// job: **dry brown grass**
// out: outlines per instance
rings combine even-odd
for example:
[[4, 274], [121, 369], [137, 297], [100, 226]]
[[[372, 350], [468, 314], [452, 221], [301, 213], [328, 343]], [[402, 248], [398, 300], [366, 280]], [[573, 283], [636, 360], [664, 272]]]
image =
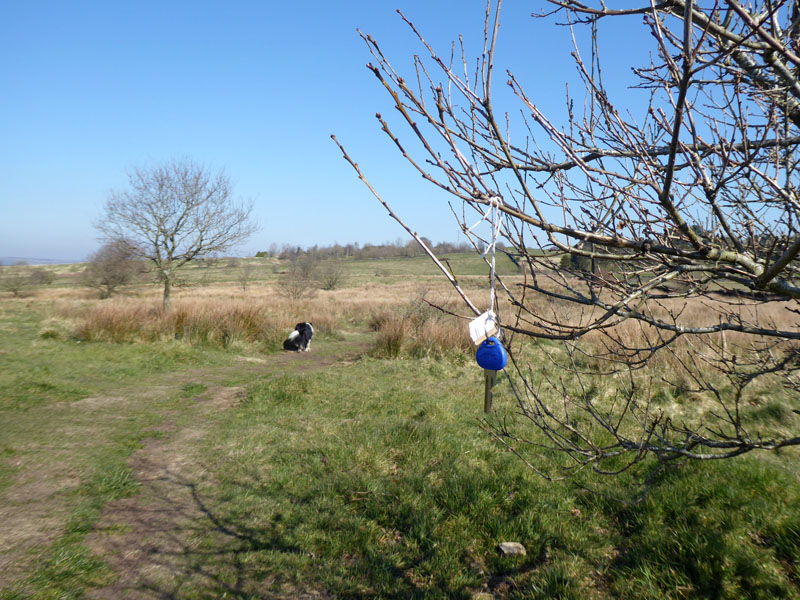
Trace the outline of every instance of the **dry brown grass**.
[[[789, 413], [782, 376], [769, 374], [753, 379], [737, 400], [735, 385], [746, 380], [739, 377], [753, 374], [781, 360], [787, 350], [794, 351], [795, 343], [762, 336], [731, 331], [699, 335], [685, 334], [654, 352], [671, 335], [641, 321], [629, 319], [607, 330], [591, 332], [574, 342], [539, 344], [535, 349], [522, 339], [517, 337], [513, 349], [523, 365], [532, 369], [532, 383], [537, 384], [543, 379], [535, 365], [544, 362], [547, 382], [540, 392], [579, 398], [585, 393], [594, 402], [609, 405], [634, 383], [641, 400], [649, 403], [675, 421], [692, 425], [711, 422], [717, 424], [717, 416], [740, 410], [745, 419], [763, 409]], [[769, 329], [800, 332], [800, 323], [793, 312], [794, 303], [727, 303], [722, 298], [709, 300], [670, 300], [648, 306], [651, 315], [664, 321], [678, 323], [688, 328], [714, 326], [721, 322], [744, 323]], [[538, 297], [531, 300], [540, 314], [566, 319], [573, 325], [586, 325], [594, 321], [601, 312]], [[783, 431], [782, 426], [769, 421], [769, 434]], [[749, 424], [756, 432], [763, 423], [750, 420]], [[567, 389], [561, 391], [562, 377], [555, 374], [564, 373]], [[633, 366], [641, 368], [630, 373], [628, 367]], [[572, 385], [580, 380], [581, 388]], [[770, 353], [763, 351], [770, 344]]]
[[[646, 308], [636, 307], [652, 318], [687, 329], [699, 327], [712, 327], [722, 323], [740, 323], [769, 330], [773, 329], [800, 333], [800, 322], [792, 310], [797, 308], [796, 303], [779, 302], [763, 303], [743, 302], [734, 304], [723, 297], [713, 297], [702, 299], [670, 299], [649, 303]], [[639, 320], [631, 319], [620, 322], [613, 317], [603, 325], [613, 326], [590, 332], [581, 338], [581, 344], [588, 354], [605, 354], [609, 348], [646, 349], [660, 345], [673, 334], [668, 331], [659, 329]], [[586, 307], [562, 301], [548, 299], [542, 296], [530, 296], [525, 299], [525, 303], [534, 315], [541, 316], [550, 321], [577, 328], [589, 325], [604, 313], [598, 307]], [[680, 356], [685, 356], [687, 351], [705, 347], [723, 347], [732, 352], [749, 346], [760, 337], [728, 330], [724, 335], [720, 333], [694, 335], [690, 333], [683, 335], [670, 345], [670, 350]], [[669, 358], [670, 352], [658, 352], [653, 359], [661, 366], [675, 366], [674, 361]], [[538, 318], [525, 318], [525, 313], [519, 327], [536, 331]], [[506, 313], [506, 323], [510, 320], [510, 313]]]
[[[207, 297], [194, 297], [174, 301], [170, 313], [163, 312], [159, 301], [127, 298], [101, 302], [71, 302], [58, 305], [54, 311], [61, 317], [78, 323], [72, 330], [72, 336], [88, 341], [131, 342], [177, 339], [194, 344], [205, 344], [226, 347], [238, 342], [264, 344], [269, 348], [280, 346], [280, 342], [299, 320], [310, 320], [308, 307], [284, 306], [233, 298]], [[329, 333], [338, 329], [339, 321], [329, 315], [322, 315], [315, 323], [321, 332]]]
[[451, 349], [470, 350], [466, 322], [449, 317], [424, 303], [422, 297], [457, 311], [449, 285], [431, 285], [421, 289], [418, 283], [410, 281], [392, 285], [370, 283], [361, 287], [319, 292], [314, 297], [295, 300], [286, 298], [272, 285], [251, 285], [246, 292], [238, 286], [228, 284], [177, 289], [173, 295], [172, 310], [168, 315], [161, 308], [160, 289], [144, 287], [129, 291], [124, 295], [101, 301], [80, 290], [54, 288], [36, 299], [49, 308], [50, 317], [41, 332], [44, 337], [76, 337], [85, 341], [142, 342], [178, 339], [190, 343], [226, 347], [238, 343], [261, 345], [265, 350], [276, 349], [299, 321], [311, 321], [319, 334], [336, 334], [346, 329], [371, 324], [378, 333], [379, 346], [392, 339], [400, 339], [400, 347], [392, 356], [402, 351], [416, 355], [442, 355]]
[[[227, 346], [236, 342], [263, 344], [274, 349], [298, 321], [311, 321], [320, 334], [334, 334], [348, 328], [369, 325], [377, 334], [377, 352], [394, 357], [400, 354], [441, 356], [451, 351], [471, 353], [472, 347], [467, 335], [467, 322], [444, 314], [428, 306], [423, 299], [458, 314], [470, 316], [447, 281], [433, 278], [410, 277], [399, 283], [369, 282], [362, 286], [328, 291], [320, 290], [315, 297], [293, 300], [280, 295], [275, 282], [253, 282], [246, 291], [232, 283], [180, 288], [174, 290], [172, 315], [164, 315], [160, 309], [160, 289], [156, 286], [143, 286], [126, 290], [126, 295], [103, 301], [94, 298], [90, 291], [72, 288], [49, 288], [40, 290], [32, 301], [48, 305], [53, 316], [43, 335], [58, 336], [67, 330], [81, 339], [121, 342], [147, 341], [178, 338], [188, 342]], [[605, 353], [609, 342], [632, 348], [644, 348], [658, 342], [660, 338], [656, 329], [636, 321], [626, 321], [610, 330], [613, 339], [600, 332], [590, 333], [580, 343], [587, 354]], [[744, 320], [790, 329], [799, 329], [794, 315], [784, 303], [763, 305], [740, 305], [733, 312]], [[697, 301], [688, 304], [675, 300], [651, 307], [655, 316], [665, 318], [672, 310], [687, 325], [715, 324], [720, 317], [708, 303]], [[536, 305], [536, 312], [574, 324], [590, 322], [596, 313], [566, 303], [550, 302], [540, 296], [525, 300]], [[689, 335], [652, 358], [651, 367], [676, 370], [690, 351], [696, 353], [703, 345]], [[477, 280], [466, 286], [468, 295], [479, 308], [489, 304], [486, 282]], [[749, 336], [728, 332], [724, 341], [727, 347], [733, 349], [750, 341]], [[508, 324], [511, 320], [512, 312], [501, 296], [501, 314]], [[723, 344], [722, 336], [716, 334], [707, 338], [717, 345]], [[507, 283], [514, 289], [515, 278], [506, 277]]]
[[430, 356], [438, 358], [455, 353], [468, 354], [474, 350], [468, 334], [467, 322], [439, 310], [427, 302], [432, 303], [448, 312], [457, 312], [460, 307], [452, 300], [448, 301], [441, 298], [433, 299], [430, 291], [418, 292], [403, 304], [386, 309], [373, 311], [369, 323], [370, 328], [377, 332], [376, 354], [392, 357], [406, 354], [417, 357]]
[[[677, 322], [686, 328], [715, 326], [721, 322], [743, 323], [770, 330], [800, 331], [796, 319], [787, 303], [716, 305], [710, 302], [696, 300], [689, 302], [673, 300], [651, 308], [652, 315], [668, 323]], [[663, 350], [659, 350], [648, 362], [651, 367], [673, 373], [689, 370], [693, 367], [704, 368], [717, 364], [722, 357], [736, 355], [741, 357], [750, 354], [759, 346], [770, 342], [767, 338], [734, 331], [698, 335], [687, 334], [680, 337]], [[598, 332], [587, 335], [585, 342], [590, 351], [596, 351], [609, 342], [628, 348], [648, 349], [659, 345], [670, 336], [670, 332], [660, 332], [654, 327], [640, 321], [628, 320], [616, 326], [610, 333], [611, 338]], [[680, 315], [673, 322], [672, 315]]]

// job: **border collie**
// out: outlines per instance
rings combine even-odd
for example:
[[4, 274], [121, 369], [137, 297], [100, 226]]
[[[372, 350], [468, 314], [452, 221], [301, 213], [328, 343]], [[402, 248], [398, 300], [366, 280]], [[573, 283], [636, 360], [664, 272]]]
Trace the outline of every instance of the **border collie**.
[[313, 335], [313, 328], [310, 322], [297, 323], [295, 329], [284, 342], [283, 345], [284, 350], [299, 352], [303, 351], [308, 352], [310, 349], [310, 342]]

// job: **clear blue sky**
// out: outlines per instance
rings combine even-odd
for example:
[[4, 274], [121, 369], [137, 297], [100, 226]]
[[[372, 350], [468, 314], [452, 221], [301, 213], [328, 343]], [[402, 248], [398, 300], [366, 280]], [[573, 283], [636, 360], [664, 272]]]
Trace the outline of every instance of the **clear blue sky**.
[[[378, 243], [407, 236], [358, 180], [329, 137], [334, 132], [376, 186], [419, 233], [437, 241], [458, 239], [458, 231], [442, 196], [407, 167], [377, 126], [375, 112], [392, 117], [391, 101], [364, 66], [371, 58], [355, 28], [373, 34], [396, 66], [407, 71], [413, 54], [422, 50], [394, 10], [400, 7], [443, 54], [459, 34], [478, 45], [482, 40], [483, 0], [359, 0], [344, 2], [169, 1], [89, 2], [5, 2], [0, 32], [0, 256], [81, 260], [99, 246], [93, 225], [110, 190], [125, 188], [128, 167], [185, 156], [214, 168], [224, 168], [234, 182], [236, 196], [253, 199], [261, 230], [235, 252], [243, 256], [276, 244]], [[505, 5], [498, 63], [519, 73], [543, 110], [563, 114], [564, 80], [573, 77], [566, 30], [528, 16], [542, 4], [535, 1]]]

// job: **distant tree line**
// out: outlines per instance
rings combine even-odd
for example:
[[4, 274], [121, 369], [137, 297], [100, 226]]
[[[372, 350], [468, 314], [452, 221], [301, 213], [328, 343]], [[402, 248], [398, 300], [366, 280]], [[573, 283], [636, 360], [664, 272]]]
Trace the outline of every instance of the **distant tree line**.
[[[270, 246], [268, 251], [260, 251], [256, 253], [255, 257], [269, 257], [292, 260], [302, 257], [308, 257], [319, 260], [344, 258], [373, 259], [407, 257], [412, 257], [425, 254], [415, 240], [404, 241], [398, 238], [396, 241], [379, 244], [368, 243], [361, 245], [357, 242], [341, 245], [337, 243], [326, 246], [317, 245], [304, 249], [297, 245], [289, 244], [278, 245], [274, 243]], [[459, 243], [443, 242], [434, 245], [429, 239], [422, 237], [423, 241], [438, 254], [471, 252], [474, 248], [466, 242]]]

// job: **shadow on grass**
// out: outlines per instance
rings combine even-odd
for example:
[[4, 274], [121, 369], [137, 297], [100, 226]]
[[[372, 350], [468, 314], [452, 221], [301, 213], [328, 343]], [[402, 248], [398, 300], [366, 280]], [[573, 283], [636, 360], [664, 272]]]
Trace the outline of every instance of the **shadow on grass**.
[[[244, 495], [264, 499], [235, 507], [201, 479], [188, 478], [176, 471], [165, 471], [154, 482], [145, 482], [147, 503], [119, 500], [114, 513], [130, 530], [120, 532], [111, 522], [99, 548], [121, 578], [113, 586], [88, 593], [89, 598], [267, 598], [474, 598], [477, 592], [501, 598], [581, 598], [583, 592], [567, 562], [552, 559], [551, 552], [584, 553], [571, 541], [552, 532], [529, 546], [530, 555], [519, 560], [496, 560], [473, 577], [447, 578], [431, 569], [434, 562], [448, 560], [433, 534], [445, 520], [434, 514], [410, 514], [411, 504], [392, 500], [391, 487], [366, 493], [374, 499], [345, 498], [336, 485], [327, 491], [352, 508], [350, 516], [308, 515], [319, 506], [314, 500], [319, 488], [287, 498], [293, 506], [303, 509], [286, 517], [280, 504], [270, 504], [267, 492], [276, 490], [253, 475], [239, 479], [238, 490], [226, 489], [233, 503]], [[649, 508], [600, 503], [599, 511], [612, 514], [624, 531], [620, 553], [604, 566], [606, 581], [593, 584], [598, 597], [613, 597], [627, 589], [626, 597], [679, 597], [685, 593], [704, 598], [765, 597], [792, 597], [792, 591], [764, 571], [765, 550], [742, 542], [734, 505], [741, 495], [727, 489], [722, 472], [688, 488], [673, 480], [674, 489], [655, 490]], [[381, 554], [379, 545], [357, 541], [359, 523], [394, 523], [413, 552]], [[324, 548], [323, 541], [340, 535], [350, 539], [336, 548]], [[438, 497], [435, 503], [448, 513], [446, 500]], [[782, 534], [760, 529], [762, 537]], [[470, 560], [462, 554], [453, 559], [462, 562]], [[317, 533], [327, 524], [326, 538]], [[551, 524], [540, 522], [536, 527], [551, 528]], [[796, 548], [786, 554], [796, 557]], [[763, 515], [761, 527], [769, 520]]]
[[160, 599], [229, 597], [234, 598], [276, 598], [281, 597], [318, 598], [326, 596], [318, 591], [288, 590], [275, 592], [268, 576], [258, 581], [253, 580], [253, 569], [247, 558], [254, 553], [267, 552], [290, 556], [302, 556], [302, 549], [286, 541], [275, 528], [253, 528], [226, 520], [213, 510], [200, 493], [198, 481], [186, 477], [177, 470], [163, 470], [158, 476], [143, 482], [143, 493], [139, 497], [112, 503], [107, 507], [102, 527], [92, 535], [89, 544], [94, 552], [103, 556], [119, 577], [110, 587], [88, 591], [87, 598], [147, 598]]
[[[330, 593], [319, 579], [311, 581], [308, 576], [317, 561], [339, 561], [344, 569], [352, 568], [356, 560], [354, 556], [319, 557], [292, 540], [294, 532], [284, 526], [281, 514], [277, 513], [267, 522], [261, 516], [253, 519], [257, 526], [249, 526], [246, 519], [228, 516], [213, 508], [220, 500], [200, 492], [203, 485], [176, 472], [166, 471], [156, 481], [144, 483], [148, 500], [144, 503], [135, 499], [119, 502], [110, 507], [114, 515], [112, 524], [106, 521], [104, 529], [91, 543], [94, 551], [102, 553], [119, 577], [112, 586], [89, 591], [87, 598], [150, 598], [154, 599], [205, 598], [275, 599], [280, 598], [314, 599], [339, 597], [374, 598], [376, 590], [368, 586], [358, 589], [359, 583], [346, 592]], [[399, 568], [389, 560], [373, 554], [369, 558], [369, 570], [392, 580], [394, 592], [378, 594], [384, 598], [403, 598], [430, 597], [430, 591], [419, 590], [414, 578], [414, 568], [423, 558]], [[516, 570], [512, 568], [505, 575], [494, 578], [493, 584], [501, 587]], [[461, 594], [442, 593], [448, 597], [472, 597], [466, 592]]]

